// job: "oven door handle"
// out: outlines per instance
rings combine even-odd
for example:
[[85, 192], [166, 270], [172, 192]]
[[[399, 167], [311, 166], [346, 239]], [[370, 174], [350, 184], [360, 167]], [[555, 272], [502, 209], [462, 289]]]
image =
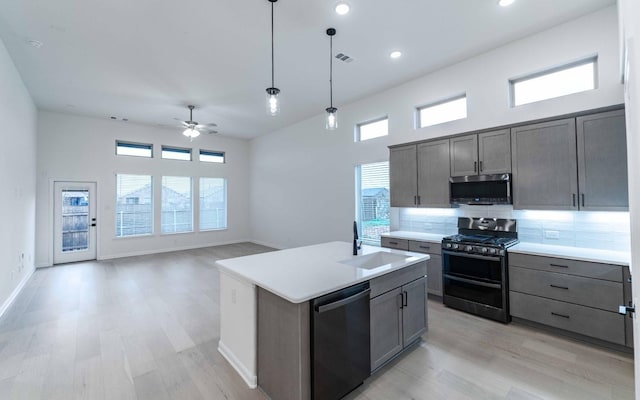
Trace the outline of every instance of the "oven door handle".
[[497, 261], [501, 261], [501, 256], [487, 256], [474, 254], [455, 252], [444, 250], [442, 250], [442, 253], [448, 255], [455, 256], [472, 258], [484, 260]]
[[496, 289], [501, 289], [503, 285], [499, 284], [495, 284], [487, 283], [470, 279], [462, 278], [454, 276], [447, 274], [443, 275], [447, 279], [453, 280], [478, 286], [481, 286]]

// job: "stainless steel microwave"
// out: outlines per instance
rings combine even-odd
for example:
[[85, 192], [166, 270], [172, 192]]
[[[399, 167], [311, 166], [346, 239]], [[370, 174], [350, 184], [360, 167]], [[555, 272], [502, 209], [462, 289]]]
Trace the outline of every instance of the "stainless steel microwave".
[[479, 175], [456, 177], [450, 177], [450, 200], [451, 204], [456, 205], [462, 204], [477, 205], [512, 204], [511, 185], [511, 174], [496, 174], [494, 175]]

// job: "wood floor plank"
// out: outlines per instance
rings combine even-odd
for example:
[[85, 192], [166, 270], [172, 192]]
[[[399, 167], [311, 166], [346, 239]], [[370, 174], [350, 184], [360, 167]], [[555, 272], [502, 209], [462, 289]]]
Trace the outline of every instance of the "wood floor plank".
[[[87, 399], [96, 400], [210, 400], [267, 400], [262, 391], [250, 389], [217, 350], [219, 335], [219, 276], [214, 260], [263, 252], [272, 250], [249, 242], [169, 253], [63, 265], [36, 271], [12, 306], [0, 320], [0, 399], [22, 398], [54, 400]], [[348, 396], [346, 400], [393, 400], [474, 399], [545, 400], [585, 399], [613, 400], [634, 398], [633, 357], [517, 324], [506, 325], [444, 307], [442, 303], [429, 299], [429, 330], [415, 349], [386, 366]]]

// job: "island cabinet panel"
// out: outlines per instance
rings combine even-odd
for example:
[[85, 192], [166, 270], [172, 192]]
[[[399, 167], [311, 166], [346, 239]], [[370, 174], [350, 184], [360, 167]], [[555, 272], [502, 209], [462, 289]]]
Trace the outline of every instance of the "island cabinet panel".
[[402, 329], [402, 315], [401, 311], [402, 293], [401, 287], [371, 299], [370, 307], [371, 313], [371, 371], [377, 369], [400, 352], [403, 348], [403, 339], [401, 335]]
[[421, 262], [415, 265], [370, 280], [371, 296], [370, 306], [371, 324], [371, 372], [377, 370], [418, 340], [427, 329], [427, 313], [426, 290], [427, 279], [425, 262]]
[[311, 398], [310, 334], [310, 302], [295, 304], [258, 287], [258, 343], [257, 350], [258, 384], [272, 399], [287, 400], [307, 400]]

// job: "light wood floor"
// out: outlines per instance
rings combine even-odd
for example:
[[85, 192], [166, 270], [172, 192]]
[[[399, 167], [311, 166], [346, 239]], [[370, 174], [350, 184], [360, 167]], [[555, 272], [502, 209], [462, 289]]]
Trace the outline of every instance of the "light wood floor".
[[[209, 399], [266, 400], [259, 390], [250, 390], [216, 350], [219, 333], [218, 276], [214, 260], [268, 251], [265, 247], [252, 244], [239, 244], [180, 252], [107, 261], [79, 263], [37, 270], [10, 310], [0, 320], [0, 399], [56, 400], [87, 399], [122, 400], [133, 399], [174, 400]], [[429, 330], [420, 346], [384, 369], [349, 396], [348, 400], [460, 399], [633, 399], [633, 361], [629, 356], [597, 348], [514, 324], [504, 325], [449, 309], [436, 302], [429, 301]]]

